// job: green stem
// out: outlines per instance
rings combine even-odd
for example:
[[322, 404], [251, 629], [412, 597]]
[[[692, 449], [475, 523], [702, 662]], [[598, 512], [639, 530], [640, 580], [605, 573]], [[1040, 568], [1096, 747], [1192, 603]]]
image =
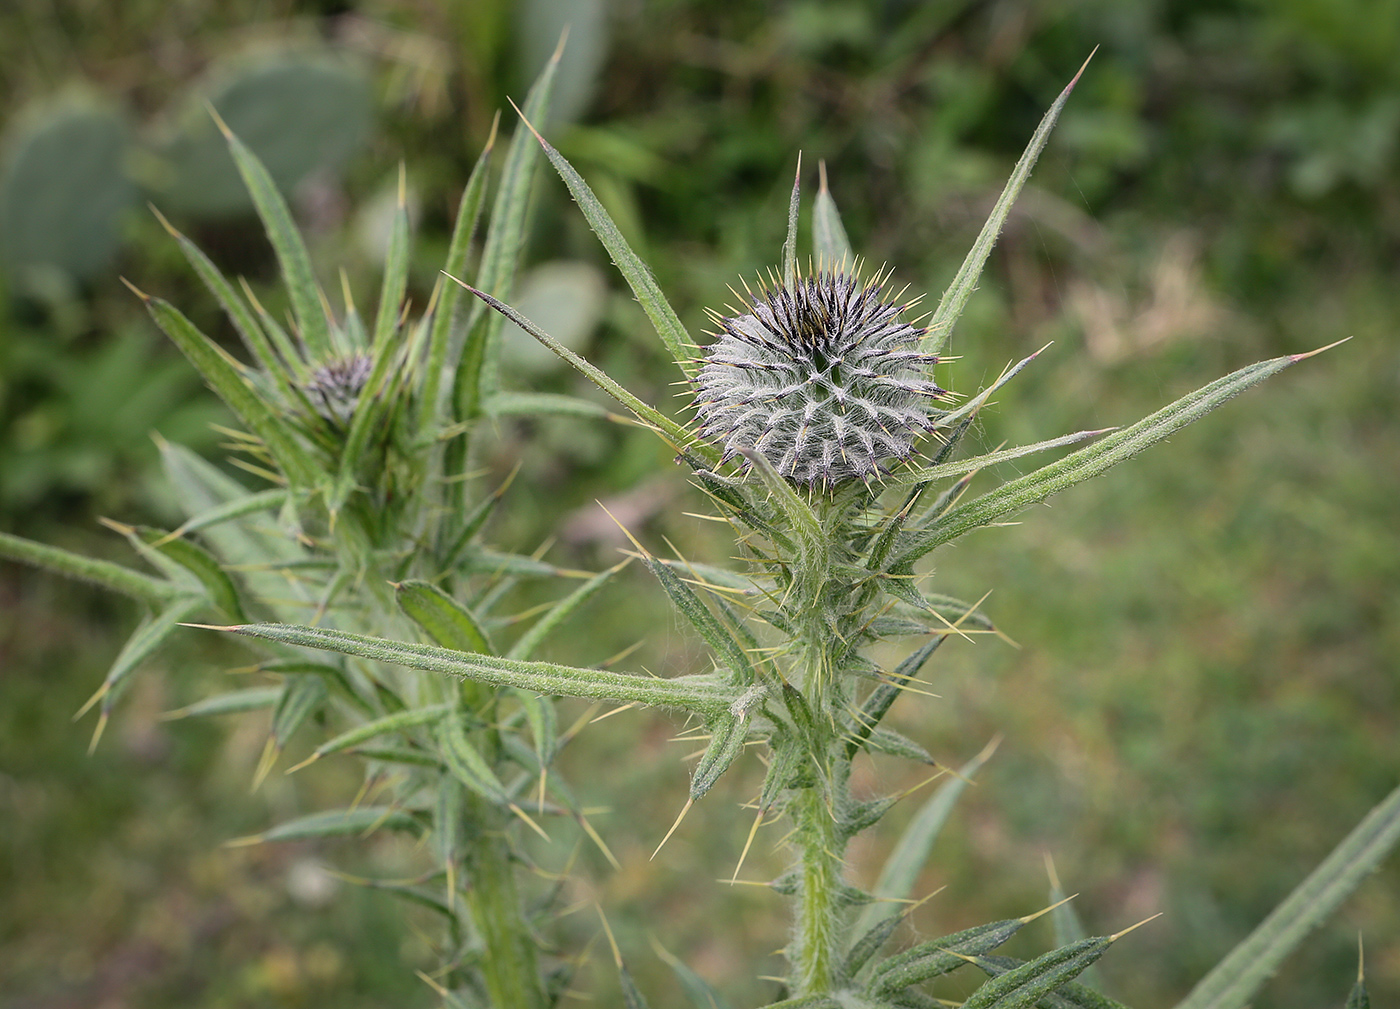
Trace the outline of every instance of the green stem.
[[541, 981], [534, 942], [524, 917], [515, 874], [499, 811], [475, 795], [468, 795], [464, 817], [469, 825], [492, 824], [492, 830], [484, 830], [467, 844], [463, 872], [467, 886], [466, 900], [475, 930], [484, 947], [480, 966], [493, 1006], [543, 1009], [548, 1004]]
[[842, 914], [842, 866], [845, 841], [838, 836], [836, 823], [824, 784], [796, 790], [790, 808], [794, 823], [794, 843], [799, 850], [800, 885], [795, 932], [788, 951], [793, 966], [791, 981], [795, 996], [830, 994], [836, 982]]
[[[811, 595], [802, 601], [805, 611], [795, 622], [801, 629], [801, 653], [805, 669], [801, 682], [811, 713], [809, 749], [816, 763], [817, 783], [792, 792], [789, 808], [793, 821], [800, 883], [794, 935], [787, 951], [792, 964], [791, 985], [795, 996], [830, 994], [836, 986], [846, 902], [843, 875], [846, 837], [841, 833], [835, 812], [844, 805], [851, 761], [838, 737], [837, 722], [832, 709], [842, 692], [832, 680], [838, 667], [833, 654], [838, 643], [833, 638], [825, 610], [832, 596], [827, 580], [833, 576], [827, 571], [799, 573], [799, 579], [807, 575]], [[827, 544], [843, 544], [849, 539], [848, 510], [838, 501], [813, 501]]]

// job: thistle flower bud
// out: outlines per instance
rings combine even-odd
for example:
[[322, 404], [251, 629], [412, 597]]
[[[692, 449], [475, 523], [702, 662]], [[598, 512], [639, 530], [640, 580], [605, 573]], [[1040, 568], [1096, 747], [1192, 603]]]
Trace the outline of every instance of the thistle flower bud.
[[361, 392], [371, 373], [373, 361], [364, 354], [356, 353], [345, 357], [333, 360], [316, 368], [303, 387], [312, 405], [320, 415], [333, 423], [346, 426], [352, 417]]
[[822, 271], [797, 279], [792, 286], [771, 286], [750, 297], [750, 313], [730, 317], [712, 316], [720, 328], [695, 379], [695, 403], [702, 436], [722, 443], [726, 462], [745, 450], [760, 451], [780, 474], [797, 483], [833, 485], [854, 478], [866, 481], [913, 454], [917, 440], [931, 429], [930, 404], [945, 392], [928, 379], [937, 357], [917, 349], [925, 331], [902, 318], [907, 306], [885, 299], [884, 278], [878, 275], [868, 282], [842, 271]]

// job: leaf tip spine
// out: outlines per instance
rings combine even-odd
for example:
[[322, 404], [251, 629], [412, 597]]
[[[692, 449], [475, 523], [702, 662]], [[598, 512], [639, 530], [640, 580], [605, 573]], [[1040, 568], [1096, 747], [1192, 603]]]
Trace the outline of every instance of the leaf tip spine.
[[152, 301], [152, 297], [141, 290], [124, 276], [120, 276], [119, 280], [145, 304], [149, 306]]
[[1292, 364], [1321, 354], [1342, 344], [1350, 341], [1353, 337], [1349, 336], [1347, 337], [1311, 351], [1293, 355], [1289, 355], [1289, 363]]
[[1114, 942], [1123, 936], [1152, 921], [1162, 916], [1166, 912], [1159, 912], [1151, 916], [1114, 934], [1107, 937], [1109, 942]]

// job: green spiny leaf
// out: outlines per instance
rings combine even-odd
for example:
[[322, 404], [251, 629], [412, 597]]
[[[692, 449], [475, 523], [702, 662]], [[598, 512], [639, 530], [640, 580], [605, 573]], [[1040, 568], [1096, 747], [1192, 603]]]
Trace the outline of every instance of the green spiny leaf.
[[667, 565], [661, 563], [648, 552], [642, 550], [642, 560], [661, 584], [672, 604], [693, 626], [741, 684], [753, 683], [754, 673], [748, 656], [740, 643], [710, 610], [693, 590]]
[[457, 651], [493, 654], [494, 649], [484, 629], [469, 609], [436, 586], [428, 582], [415, 580], [401, 583], [394, 588], [398, 606], [438, 644]]
[[451, 710], [448, 704], [436, 704], [418, 708], [400, 710], [355, 727], [319, 745], [313, 753], [312, 759], [347, 750], [376, 737], [388, 734], [399, 734], [411, 729], [435, 723], [441, 719]]
[[163, 605], [182, 593], [179, 587], [118, 564], [91, 558], [59, 548], [0, 532], [0, 557], [42, 568], [64, 576], [88, 582], [155, 606]]
[[874, 967], [866, 991], [876, 998], [888, 997], [907, 987], [953, 971], [965, 965], [967, 956], [988, 952], [1004, 943], [1027, 922], [1029, 918], [1004, 920], [973, 927], [957, 933], [926, 941], [880, 962]]
[[390, 806], [360, 806], [351, 809], [331, 810], [296, 818], [278, 825], [265, 832], [239, 840], [244, 844], [292, 841], [366, 834], [379, 829], [401, 830], [420, 834], [422, 826], [418, 819], [405, 810]]
[[174, 307], [161, 299], [141, 295], [152, 317], [187, 357], [214, 391], [262, 441], [294, 487], [307, 488], [318, 486], [322, 481], [323, 473], [286, 424], [243, 378], [236, 363]]
[[[1125, 1005], [1107, 997], [1080, 982], [1068, 981], [1056, 988], [1054, 992], [1042, 995], [1036, 1005], [1041, 1009], [1129, 1009]], [[1023, 966], [1025, 962], [1014, 957], [993, 956], [972, 956], [972, 962], [990, 976], [996, 977]], [[1080, 972], [1079, 978], [1085, 978], [1092, 967]]]
[[[596, 420], [609, 419], [621, 419], [599, 404], [574, 396], [552, 393], [498, 392], [485, 401], [484, 411], [487, 415], [495, 417], [524, 416], [557, 416]], [[453, 285], [454, 289], [460, 291], [460, 287]]]
[[1400, 840], [1400, 787], [1379, 803], [1326, 858], [1272, 913], [1197, 984], [1176, 1009], [1239, 1009], [1251, 1002], [1259, 988], [1314, 926], [1329, 916], [1366, 876], [1375, 869]]
[[466, 787], [491, 803], [504, 806], [509, 802], [505, 789], [480, 751], [467, 736], [461, 716], [450, 714], [438, 723], [438, 736], [443, 757], [450, 773]]
[[155, 211], [157, 218], [171, 236], [175, 238], [187, 260], [220, 304], [249, 351], [278, 386], [289, 403], [304, 399], [292, 378], [305, 378], [305, 364], [289, 342], [275, 350], [257, 319], [246, 303], [211, 260], [188, 238], [173, 227], [159, 212]]
[[282, 694], [273, 716], [272, 735], [277, 752], [285, 749], [286, 743], [305, 720], [322, 707], [327, 697], [328, 691], [324, 678], [310, 674], [294, 674], [286, 676]]
[[405, 169], [401, 163], [399, 177], [398, 200], [393, 219], [389, 243], [386, 251], [384, 272], [371, 347], [376, 357], [383, 354], [398, 325], [407, 280], [410, 252], [409, 222], [406, 193]]
[[774, 806], [782, 792], [791, 787], [798, 774], [807, 766], [808, 754], [806, 747], [792, 737], [791, 733], [782, 732], [773, 734], [769, 741], [770, 761], [760, 792], [759, 809], [765, 813]]
[[218, 525], [261, 512], [279, 509], [287, 503], [289, 492], [279, 489], [271, 489], [249, 495], [203, 510], [179, 526], [172, 535], [183, 536], [191, 532]]
[[921, 745], [895, 731], [882, 727], [874, 727], [869, 734], [866, 745], [870, 750], [936, 767], [936, 762]]
[[1302, 354], [1281, 357], [1247, 366], [1186, 395], [1139, 422], [1108, 435], [1098, 441], [1022, 477], [1012, 480], [968, 503], [957, 506], [923, 530], [907, 533], [888, 569], [897, 570], [938, 546], [975, 529], [1016, 513], [1074, 485], [1099, 475], [1178, 431], [1254, 385], [1312, 355]]
[[635, 415], [644, 425], [654, 428], [677, 449], [686, 449], [699, 455], [712, 465], [717, 464], [719, 455], [717, 450], [625, 389], [605, 373], [560, 343], [514, 309], [486, 293], [463, 283], [462, 286], [503, 316], [513, 322], [583, 374]]
[[173, 711], [168, 712], [161, 717], [171, 720], [243, 712], [273, 707], [281, 698], [283, 691], [281, 686], [247, 688], [218, 694]]
[[[536, 133], [540, 145], [573, 196], [592, 228], [633, 291], [668, 351], [687, 378], [694, 378], [698, 371], [695, 359], [696, 347], [647, 266], [630, 247], [606, 210], [585, 181], [561, 154]], [[527, 108], [525, 115], [527, 127], [532, 117]]]
[[214, 557], [200, 546], [187, 540], [172, 537], [159, 530], [141, 526], [136, 532], [147, 544], [194, 575], [206, 591], [211, 602], [229, 618], [239, 622], [246, 622], [248, 618], [243, 608], [237, 588], [229, 575]]
[[799, 152], [793, 187], [789, 202], [787, 234], [782, 249], [782, 266], [783, 284], [790, 291], [795, 287], [797, 274], [797, 249], [798, 223], [800, 204], [800, 189], [801, 157]]
[[321, 361], [331, 355], [329, 326], [308, 253], [286, 203], [259, 159], [216, 117], [216, 121], [228, 142], [230, 151], [247, 186], [278, 260], [301, 337], [313, 358]]
[[[995, 750], [998, 740], [993, 740], [982, 752], [959, 768], [957, 774], [944, 783], [925, 803], [912, 819], [887, 859], [872, 893], [878, 898], [904, 900], [910, 896], [937, 837], [963, 790]], [[878, 913], [873, 906], [863, 910], [854, 930], [858, 933], [871, 927]]]
[[860, 974], [871, 959], [889, 939], [900, 924], [907, 920], [908, 914], [904, 910], [884, 911], [885, 916], [880, 918], [853, 943], [842, 966], [841, 977], [849, 982]]
[[707, 793], [743, 750], [749, 721], [749, 711], [737, 713], [727, 711], [710, 723], [711, 739], [693, 773], [690, 786], [690, 801], [697, 801]]
[[851, 247], [834, 200], [829, 192], [825, 161], [820, 161], [819, 166], [820, 188], [814, 205], [813, 216], [814, 245], [818, 269], [831, 270], [852, 268], [854, 261]]
[[1083, 71], [1083, 66], [1057, 98], [1043, 118], [996, 203], [991, 214], [951, 284], [944, 294], [929, 324], [925, 347], [927, 353], [937, 353], [947, 341], [971, 294], [975, 289], [983, 267], [1015, 201], [1028, 178], [1041, 151], [1045, 145], [1063, 107]]
[[852, 758], [864, 746], [866, 741], [902, 691], [906, 683], [916, 677], [923, 665], [936, 649], [946, 640], [946, 636], [938, 636], [927, 642], [904, 660], [891, 675], [890, 681], [879, 684], [863, 704], [855, 720], [855, 725], [847, 744], [847, 757]]
[[[439, 277], [435, 291], [436, 296], [429, 339], [427, 377], [420, 402], [419, 430], [426, 429], [436, 416], [454, 333], [460, 323], [459, 314], [461, 288]], [[496, 138], [497, 116], [487, 141], [470, 175], [460, 201], [443, 272], [448, 276], [462, 276], [483, 203], [490, 159]]]
[[[526, 131], [517, 129], [508, 148], [476, 279], [476, 286], [494, 296], [503, 299], [508, 297], [525, 239], [525, 221], [539, 153], [538, 148]], [[498, 390], [497, 364], [500, 322], [485, 315], [478, 306], [468, 318], [469, 344], [476, 340], [477, 346], [464, 348], [464, 356], [457, 366], [458, 377], [456, 382], [458, 419], [469, 419], [476, 414], [473, 409]], [[525, 115], [542, 122], [547, 114], [562, 50], [562, 46], [552, 56], [528, 93], [525, 102]]]
[[582, 605], [591, 598], [617, 573], [630, 563], [628, 559], [596, 575], [557, 603], [534, 623], [508, 651], [505, 657], [515, 659], [529, 659], [540, 645], [571, 615]]
[[528, 691], [516, 690], [515, 695], [520, 702], [534, 741], [534, 752], [541, 768], [547, 767], [557, 752], [559, 746], [557, 716], [554, 705], [550, 700]]
[[739, 699], [740, 690], [712, 676], [687, 676], [665, 679], [535, 661], [523, 661], [451, 651], [440, 647], [394, 641], [330, 629], [288, 624], [258, 624], [216, 628], [247, 636], [339, 652], [431, 672], [473, 679], [501, 687], [515, 687], [541, 694], [586, 697], [686, 709], [704, 715], [716, 715]]
[[1073, 444], [1105, 434], [1114, 429], [1101, 429], [1081, 431], [1032, 444], [997, 451], [934, 466], [899, 471], [885, 479], [887, 486], [902, 487], [929, 482], [960, 475], [1024, 456]]
[[985, 982], [964, 1003], [964, 1009], [1028, 1009], [1038, 1003], [1041, 998], [1077, 976], [1088, 966], [1098, 960], [1113, 942], [1111, 937], [1091, 937], [1059, 948]]
[[202, 597], [187, 597], [169, 603], [160, 613], [144, 618], [126, 642], [105, 677], [100, 693], [103, 698], [102, 712], [109, 711], [117, 690], [126, 678], [170, 636], [185, 619], [206, 605]]
[[800, 497], [786, 479], [780, 475], [769, 460], [759, 452], [743, 449], [742, 454], [751, 464], [787, 519], [799, 546], [802, 563], [801, 568], [808, 577], [816, 581], [824, 578], [830, 564], [829, 553], [830, 543], [818, 517], [809, 504]]

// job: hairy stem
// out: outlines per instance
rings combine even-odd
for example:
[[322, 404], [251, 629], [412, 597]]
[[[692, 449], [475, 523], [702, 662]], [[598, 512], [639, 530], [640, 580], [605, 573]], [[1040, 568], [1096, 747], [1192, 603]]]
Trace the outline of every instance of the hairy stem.
[[470, 796], [466, 808], [468, 821], [475, 824], [490, 823], [494, 829], [484, 830], [467, 845], [463, 869], [468, 885], [466, 900], [474, 927], [483, 945], [481, 969], [493, 1006], [544, 1009], [548, 1002], [542, 986], [535, 947], [516, 886], [515, 870], [498, 811], [477, 796]]
[[793, 966], [791, 981], [795, 996], [825, 994], [833, 990], [838, 962], [838, 939], [842, 917], [842, 858], [845, 842], [837, 835], [837, 826], [825, 784], [796, 790], [789, 810], [795, 823], [793, 842], [798, 849], [800, 882], [795, 933], [788, 950]]
[[[801, 600], [802, 612], [794, 623], [799, 627], [804, 670], [800, 685], [811, 713], [808, 746], [815, 760], [817, 780], [811, 785], [793, 790], [789, 807], [794, 829], [792, 842], [798, 853], [799, 888], [794, 935], [789, 948], [794, 996], [830, 994], [837, 980], [842, 926], [846, 904], [842, 868], [847, 838], [840, 832], [836, 812], [844, 804], [850, 761], [839, 742], [833, 705], [842, 692], [833, 680], [837, 667], [833, 654], [838, 643], [831, 633], [830, 600], [844, 594], [831, 592], [827, 572], [800, 572], [799, 583], [805, 580], [812, 593]], [[829, 544], [843, 544], [850, 534], [847, 509], [831, 501], [815, 501], [822, 531]]]

